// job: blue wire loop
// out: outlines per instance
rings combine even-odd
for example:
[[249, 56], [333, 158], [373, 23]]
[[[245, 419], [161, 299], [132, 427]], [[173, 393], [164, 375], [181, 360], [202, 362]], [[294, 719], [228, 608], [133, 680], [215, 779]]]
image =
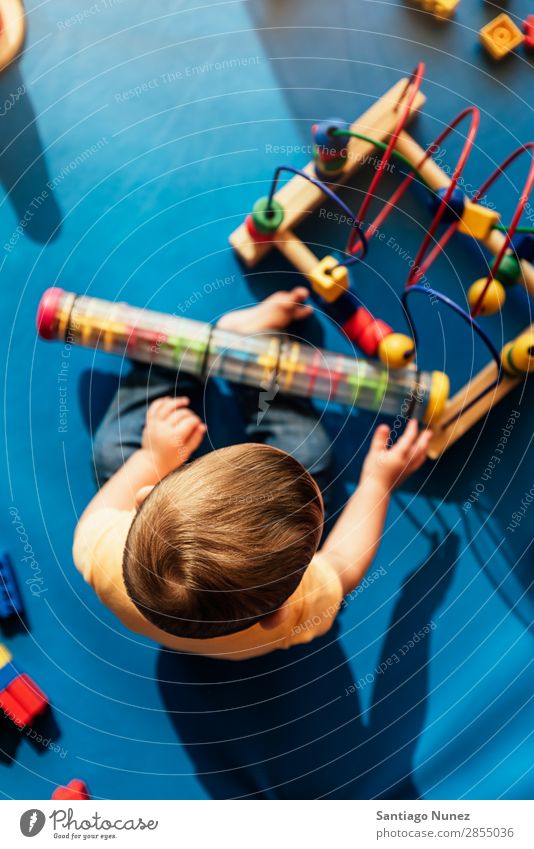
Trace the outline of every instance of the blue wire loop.
[[340, 262], [338, 265], [351, 264], [364, 258], [368, 249], [368, 242], [359, 222], [355, 220], [354, 214], [350, 208], [340, 199], [334, 191], [320, 181], [314, 178], [302, 171], [292, 166], [283, 165], [276, 168], [268, 197], [267, 209], [271, 208], [274, 195], [281, 172], [288, 172], [299, 176], [313, 184], [318, 188], [340, 207], [345, 214], [355, 230], [357, 231], [362, 244], [362, 251], [360, 255], [352, 257], [348, 262]]
[[467, 322], [471, 326], [486, 345], [497, 366], [498, 371], [497, 384], [502, 380], [503, 375], [500, 355], [489, 337], [474, 318], [457, 304], [445, 295], [429, 287], [416, 284], [405, 289], [401, 296], [402, 303], [414, 342], [417, 351], [418, 338], [414, 323], [407, 302], [410, 293], [417, 292], [433, 296], [450, 308]]

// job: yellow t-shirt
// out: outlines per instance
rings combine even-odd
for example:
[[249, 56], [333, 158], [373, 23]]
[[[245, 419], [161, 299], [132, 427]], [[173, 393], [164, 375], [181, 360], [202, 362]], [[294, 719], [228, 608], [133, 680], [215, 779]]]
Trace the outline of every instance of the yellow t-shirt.
[[126, 538], [136, 512], [105, 508], [92, 513], [77, 526], [74, 541], [73, 556], [76, 566], [104, 604], [130, 629], [174, 650], [233, 660], [241, 660], [264, 654], [274, 650], [308, 642], [329, 630], [337, 614], [342, 597], [341, 583], [337, 573], [323, 554], [315, 555], [296, 590], [289, 599], [290, 613], [281, 625], [272, 630], [265, 630], [258, 624], [237, 633], [203, 640], [177, 637], [164, 632], [145, 619], [127, 595], [122, 574], [122, 561]]

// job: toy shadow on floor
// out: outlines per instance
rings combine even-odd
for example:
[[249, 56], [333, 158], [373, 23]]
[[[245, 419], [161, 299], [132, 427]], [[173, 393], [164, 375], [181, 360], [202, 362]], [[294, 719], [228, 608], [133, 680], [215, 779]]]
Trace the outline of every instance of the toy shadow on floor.
[[[398, 596], [376, 670], [366, 672], [350, 662], [336, 636], [337, 624], [329, 634], [307, 645], [241, 663], [225, 662], [161, 650], [157, 672], [162, 699], [170, 718], [205, 790], [215, 799], [244, 797], [277, 799], [354, 798], [415, 798], [419, 796], [414, 774], [414, 754], [425, 724], [429, 683], [429, 661], [437, 611], [450, 584], [458, 554], [459, 540], [454, 533], [431, 539], [428, 558], [406, 578]], [[345, 621], [358, 618], [358, 606], [366, 598], [360, 594], [342, 615]], [[364, 718], [360, 693], [366, 687], [372, 688], [371, 706]], [[414, 640], [414, 634], [428, 629], [424, 637]]]
[[17, 750], [23, 741], [27, 741], [38, 755], [43, 755], [49, 751], [50, 743], [56, 743], [61, 737], [61, 731], [51, 709], [47, 708], [44, 714], [35, 719], [31, 727], [17, 728], [13, 722], [4, 716], [0, 716], [0, 763], [11, 764], [17, 760]]
[[39, 243], [46, 243], [58, 236], [61, 225], [61, 211], [54, 196], [53, 179], [48, 171], [37, 124], [37, 120], [26, 85], [22, 78], [18, 65], [14, 63], [0, 75], [0, 123], [1, 129], [0, 178], [13, 209], [19, 230], [14, 229], [12, 234], [8, 233], [5, 237], [6, 242], [26, 236]]

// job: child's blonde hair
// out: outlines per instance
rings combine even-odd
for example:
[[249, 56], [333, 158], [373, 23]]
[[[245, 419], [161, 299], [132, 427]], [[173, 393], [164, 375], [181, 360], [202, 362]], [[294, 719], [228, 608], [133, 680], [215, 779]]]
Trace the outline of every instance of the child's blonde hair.
[[166, 632], [183, 637], [200, 639], [215, 637], [243, 630], [279, 608], [297, 587], [319, 544], [323, 521], [322, 499], [316, 483], [299, 462], [281, 450], [260, 444], [242, 444], [212, 452], [171, 474], [157, 484], [141, 506], [128, 534], [123, 561], [123, 574], [128, 594], [145, 618]]

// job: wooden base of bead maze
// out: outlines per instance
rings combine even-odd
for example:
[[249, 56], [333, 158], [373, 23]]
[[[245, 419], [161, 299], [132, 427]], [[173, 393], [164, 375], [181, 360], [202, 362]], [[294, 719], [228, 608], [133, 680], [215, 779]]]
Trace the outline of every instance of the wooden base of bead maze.
[[23, 5], [21, 0], [0, 0], [0, 71], [7, 67], [18, 54], [24, 41], [25, 33], [25, 15]]
[[[321, 189], [297, 175], [276, 192], [275, 197], [284, 207], [284, 222], [272, 239], [267, 242], [255, 242], [244, 223], [230, 235], [229, 241], [247, 267], [252, 267], [268, 253], [274, 244], [298, 270], [307, 275], [320, 261], [292, 230], [325, 199]], [[385, 141], [393, 131], [398, 121], [398, 112], [404, 101], [402, 97], [409, 79], [402, 79], [368, 109], [363, 116], [352, 124], [351, 130], [373, 137], [378, 141]], [[335, 177], [335, 184], [343, 184], [374, 154], [375, 145], [352, 137], [347, 145], [347, 163], [341, 175]], [[427, 100], [423, 94], [417, 93], [412, 105], [410, 117], [414, 117]], [[302, 170], [311, 177], [317, 177], [313, 160]]]
[[[433, 427], [434, 435], [430, 443], [428, 451], [428, 458], [435, 460], [462, 437], [498, 403], [529, 376], [523, 373], [518, 378], [505, 375], [499, 384], [494, 386], [497, 379], [497, 366], [495, 362], [490, 362], [447, 402], [443, 413]], [[467, 407], [482, 392], [486, 392], [479, 400], [462, 413], [463, 409]], [[534, 330], [534, 324], [529, 327], [525, 328], [525, 332]]]

